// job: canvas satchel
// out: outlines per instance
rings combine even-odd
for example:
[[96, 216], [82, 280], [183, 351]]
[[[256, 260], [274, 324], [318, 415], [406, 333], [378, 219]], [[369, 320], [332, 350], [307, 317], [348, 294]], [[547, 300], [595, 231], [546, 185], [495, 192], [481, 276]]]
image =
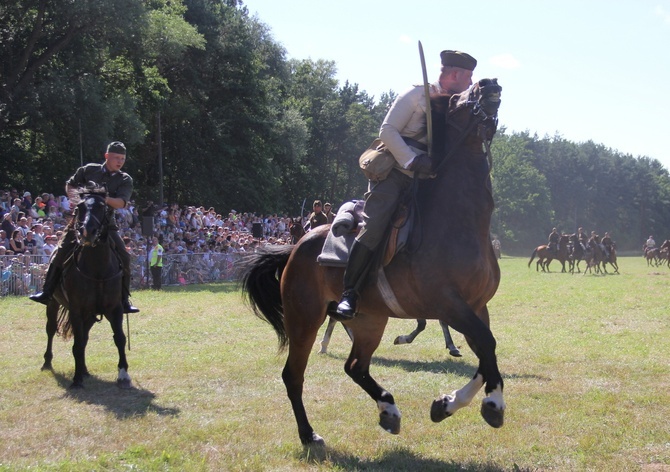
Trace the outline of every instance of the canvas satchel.
[[381, 140], [377, 138], [372, 143], [359, 157], [359, 165], [364, 174], [371, 181], [376, 182], [386, 179], [394, 166], [396, 162], [394, 157]]

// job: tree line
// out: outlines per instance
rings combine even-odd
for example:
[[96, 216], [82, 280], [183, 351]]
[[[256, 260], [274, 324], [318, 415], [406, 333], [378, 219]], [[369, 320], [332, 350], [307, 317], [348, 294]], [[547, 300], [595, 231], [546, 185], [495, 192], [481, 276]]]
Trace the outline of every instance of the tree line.
[[[11, 186], [59, 194], [67, 177], [82, 163], [101, 160], [105, 145], [114, 138], [125, 142], [129, 150], [126, 170], [133, 176], [138, 200], [157, 200], [162, 187], [165, 202], [195, 203], [227, 210], [298, 214], [304, 202], [320, 198], [337, 204], [352, 198], [362, 198], [367, 184], [358, 167], [357, 157], [378, 134], [379, 125], [397, 93], [391, 90], [376, 99], [349, 82], [340, 85], [336, 78], [337, 66], [334, 61], [287, 59], [287, 52], [272, 36], [268, 27], [251, 15], [240, 0], [98, 0], [54, 2], [43, 0], [7, 0], [0, 8], [0, 53], [2, 60], [0, 83], [0, 187]], [[656, 160], [625, 155], [593, 143], [572, 143], [558, 136], [541, 138], [525, 133], [508, 133], [502, 128], [494, 140], [492, 175], [497, 206], [492, 231], [500, 237], [506, 251], [524, 251], [543, 242], [553, 226], [572, 232], [578, 226], [612, 233], [621, 248], [637, 248], [649, 234], [670, 235], [670, 219], [663, 210], [670, 198], [668, 172]]]

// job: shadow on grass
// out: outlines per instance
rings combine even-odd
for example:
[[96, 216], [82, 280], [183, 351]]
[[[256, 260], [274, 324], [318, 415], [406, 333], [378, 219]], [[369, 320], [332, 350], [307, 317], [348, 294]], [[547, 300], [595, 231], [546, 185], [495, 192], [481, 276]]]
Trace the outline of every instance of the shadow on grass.
[[[400, 368], [408, 372], [424, 372], [440, 374], [445, 373], [454, 374], [469, 378], [473, 376], [477, 368], [476, 364], [459, 359], [447, 357], [444, 361], [426, 361], [389, 358], [374, 356], [371, 361], [371, 366], [395, 367]], [[507, 373], [501, 372], [503, 380], [512, 379], [533, 379], [543, 381], [551, 381], [550, 377], [533, 374], [513, 373]], [[346, 357], [328, 353], [324, 355], [334, 359], [341, 359], [344, 364]]]
[[177, 408], [165, 407], [158, 405], [154, 402], [156, 395], [149, 391], [139, 388], [122, 389], [117, 386], [116, 381], [106, 381], [92, 375], [84, 379], [84, 388], [78, 389], [70, 389], [72, 378], [66, 378], [63, 374], [51, 371], [58, 384], [65, 390], [65, 396], [82, 403], [101, 406], [116, 415], [117, 419], [123, 419], [146, 415], [148, 413], [155, 413], [161, 416], [178, 416], [181, 411]]
[[[388, 451], [379, 457], [373, 459], [367, 458], [362, 458], [321, 447], [303, 448], [299, 457], [300, 461], [316, 464], [324, 463], [331, 464], [342, 470], [389, 471], [436, 471], [445, 472], [454, 471], [495, 472], [510, 470], [491, 463], [473, 461], [463, 463], [420, 457], [408, 448], [398, 448]], [[517, 471], [525, 470], [514, 464], [511, 469]]]
[[[473, 375], [477, 365], [465, 362], [465, 361], [447, 357], [442, 361], [425, 361], [389, 358], [377, 356], [373, 356], [371, 360], [371, 366], [395, 367], [400, 368], [408, 372], [450, 373], [452, 373], [464, 376], [469, 376]], [[334, 359], [340, 359], [344, 363], [348, 357], [340, 355], [336, 355], [329, 353], [319, 355], [324, 356]]]

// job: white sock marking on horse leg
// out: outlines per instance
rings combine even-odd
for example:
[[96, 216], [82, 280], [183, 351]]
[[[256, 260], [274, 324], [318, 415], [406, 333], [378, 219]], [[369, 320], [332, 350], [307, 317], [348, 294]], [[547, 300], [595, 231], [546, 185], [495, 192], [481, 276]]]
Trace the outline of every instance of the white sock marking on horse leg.
[[131, 379], [129, 375], [125, 369], [121, 368], [119, 371], [117, 379], [117, 381], [126, 381], [124, 380], [130, 381]]
[[326, 333], [323, 338], [320, 344], [321, 347], [319, 353], [327, 353], [327, 349], [330, 341], [330, 336]]
[[395, 404], [391, 404], [387, 402], [381, 401], [377, 401], [377, 405], [380, 413], [386, 412], [389, 416], [394, 417], [401, 418], [401, 414], [399, 409]]
[[505, 404], [502, 390], [500, 385], [497, 385], [495, 389], [484, 399], [484, 402], [491, 402], [495, 405], [496, 409], [505, 410]]
[[455, 391], [450, 395], [448, 395], [447, 413], [450, 415], [454, 414], [457, 410], [470, 404], [472, 400], [477, 393], [483, 386], [483, 377], [481, 374], [477, 374], [470, 382], [460, 389]]

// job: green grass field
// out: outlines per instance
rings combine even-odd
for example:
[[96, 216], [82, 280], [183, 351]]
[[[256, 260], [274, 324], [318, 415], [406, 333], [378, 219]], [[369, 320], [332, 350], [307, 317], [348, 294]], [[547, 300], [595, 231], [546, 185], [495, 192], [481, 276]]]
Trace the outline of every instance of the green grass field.
[[670, 270], [666, 267], [648, 268], [642, 257], [619, 258], [621, 275], [544, 274], [527, 267], [528, 258], [502, 258], [502, 285], [489, 306], [500, 368], [505, 381], [506, 423], [500, 430], [489, 427], [478, 414], [482, 391], [471, 405], [437, 425], [429, 420], [431, 401], [464, 385], [475, 371], [476, 359], [458, 332], [453, 337], [465, 356], [459, 359], [448, 357], [437, 322], [429, 322], [427, 330], [411, 345], [393, 346], [393, 338], [415, 327], [414, 321], [390, 320], [370, 373], [393, 394], [404, 418], [400, 435], [390, 435], [377, 426], [378, 415], [375, 403], [342, 372], [351, 343], [338, 325], [327, 355], [319, 355], [316, 344], [307, 370], [304, 399], [312, 424], [328, 445], [322, 454], [303, 450], [281, 377], [286, 354], [277, 355], [277, 339], [270, 326], [253, 316], [233, 285], [194, 286], [136, 293], [133, 300], [143, 311], [131, 317], [129, 363], [135, 389], [122, 391], [115, 386], [117, 356], [107, 321], [93, 327], [87, 353], [90, 376], [83, 391], [68, 391], [74, 369], [70, 341], [55, 340], [54, 373], [40, 371], [46, 342], [44, 309], [24, 298], [11, 297], [0, 300], [2, 322], [0, 334], [0, 470], [113, 471], [202, 471], [349, 470], [382, 471], [512, 471], [517, 470], [670, 471]]

